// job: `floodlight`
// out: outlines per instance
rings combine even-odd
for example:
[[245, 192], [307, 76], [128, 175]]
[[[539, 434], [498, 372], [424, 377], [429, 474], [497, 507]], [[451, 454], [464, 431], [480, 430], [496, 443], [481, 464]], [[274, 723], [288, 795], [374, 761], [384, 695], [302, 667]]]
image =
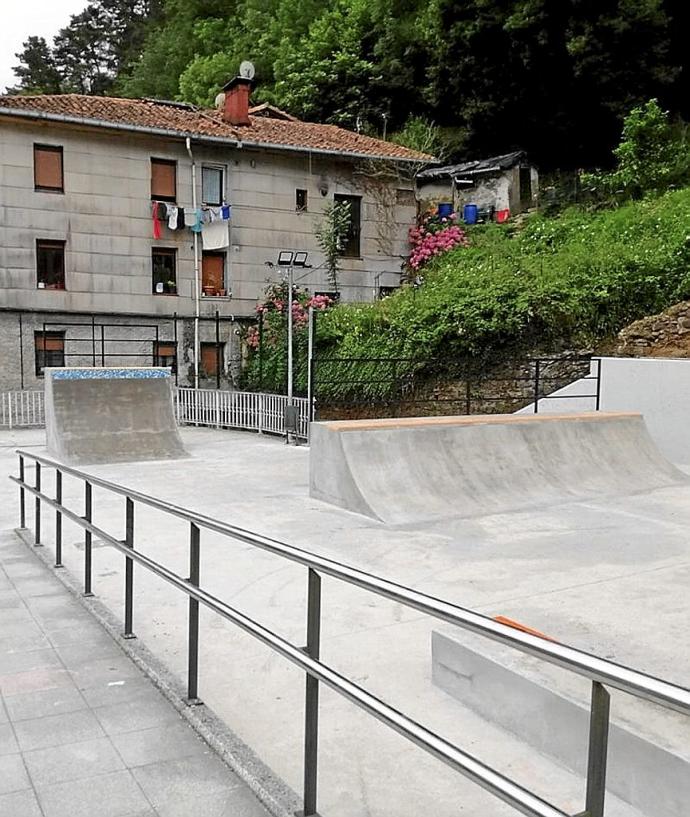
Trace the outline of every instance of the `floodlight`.
[[291, 266], [293, 262], [294, 253], [290, 251], [280, 251], [278, 259], [278, 266]]
[[307, 267], [308, 252], [301, 251], [295, 253], [293, 262], [294, 266], [299, 267]]

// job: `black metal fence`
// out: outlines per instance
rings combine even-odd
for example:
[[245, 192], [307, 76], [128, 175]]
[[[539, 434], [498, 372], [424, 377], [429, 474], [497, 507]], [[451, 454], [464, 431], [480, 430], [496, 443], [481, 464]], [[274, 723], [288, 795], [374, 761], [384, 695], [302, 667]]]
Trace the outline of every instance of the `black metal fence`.
[[[312, 386], [316, 419], [369, 418], [385, 416], [411, 416], [510, 413], [531, 405], [537, 414], [543, 399], [586, 400], [592, 410], [599, 410], [601, 389], [601, 362], [590, 355], [565, 355], [527, 359], [520, 367], [512, 363], [492, 367], [484, 361], [462, 362], [456, 363], [452, 360], [400, 358], [316, 358], [312, 363]], [[568, 390], [562, 394], [553, 394], [576, 380], [586, 381], [582, 388]]]

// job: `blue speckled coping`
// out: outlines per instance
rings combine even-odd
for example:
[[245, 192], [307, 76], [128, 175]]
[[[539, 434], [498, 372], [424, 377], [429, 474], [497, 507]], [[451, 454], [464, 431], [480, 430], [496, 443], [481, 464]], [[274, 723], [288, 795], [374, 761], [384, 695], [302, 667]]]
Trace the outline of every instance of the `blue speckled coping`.
[[81, 369], [72, 369], [56, 370], [51, 372], [51, 376], [54, 380], [93, 379], [157, 379], [170, 377], [170, 372], [165, 370], [155, 368], [149, 369], [114, 368], [85, 368]]

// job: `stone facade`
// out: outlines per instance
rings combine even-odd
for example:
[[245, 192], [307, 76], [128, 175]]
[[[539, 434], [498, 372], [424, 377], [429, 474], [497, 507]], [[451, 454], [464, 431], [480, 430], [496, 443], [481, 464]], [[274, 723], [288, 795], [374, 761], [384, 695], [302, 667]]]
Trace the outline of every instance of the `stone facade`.
[[[192, 351], [185, 344], [195, 307], [193, 235], [189, 229], [171, 231], [163, 226], [161, 239], [152, 238], [150, 162], [153, 157], [177, 162], [177, 205], [192, 209], [192, 164], [183, 139], [47, 122], [5, 119], [0, 125], [0, 376], [0, 389], [35, 386], [33, 332], [46, 320], [90, 321], [93, 314], [98, 322], [158, 324], [169, 333], [172, 316], [178, 315], [180, 377]], [[201, 202], [201, 170], [204, 165], [223, 168], [225, 198], [232, 206], [231, 236], [225, 262], [225, 297], [200, 298], [201, 317], [211, 319], [218, 311], [227, 337], [226, 377], [240, 354], [236, 332], [241, 322], [252, 318], [267, 281], [279, 279], [280, 271], [265, 264], [276, 261], [280, 250], [307, 250], [313, 268], [300, 275], [299, 284], [314, 292], [331, 290], [313, 231], [334, 194], [361, 195], [361, 257], [343, 259], [338, 288], [344, 301], [371, 301], [381, 288], [399, 284], [401, 257], [407, 254], [407, 232], [417, 214], [411, 182], [397, 177], [368, 175], [351, 159], [335, 155], [206, 144], [200, 139], [191, 143], [197, 170], [197, 197]], [[65, 241], [65, 290], [37, 288], [36, 241], [41, 239]], [[61, 146], [63, 150], [64, 193], [35, 191], [33, 144]], [[177, 295], [152, 293], [152, 248], [176, 249]], [[296, 209], [296, 190], [307, 190], [307, 209]], [[23, 315], [23, 367], [19, 358], [19, 314]], [[201, 334], [215, 334], [214, 321], [202, 321]], [[66, 341], [86, 330], [66, 327]]]

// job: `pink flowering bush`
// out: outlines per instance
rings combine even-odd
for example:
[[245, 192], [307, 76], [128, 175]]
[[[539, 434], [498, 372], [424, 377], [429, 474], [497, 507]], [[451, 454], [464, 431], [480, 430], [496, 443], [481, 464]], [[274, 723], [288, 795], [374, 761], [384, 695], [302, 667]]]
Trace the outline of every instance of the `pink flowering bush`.
[[447, 217], [440, 217], [435, 214], [428, 214], [422, 218], [418, 225], [410, 229], [409, 234], [411, 249], [409, 260], [409, 265], [413, 271], [417, 272], [434, 257], [442, 254], [458, 246], [470, 246], [465, 231], [457, 224], [457, 215], [453, 213]]

